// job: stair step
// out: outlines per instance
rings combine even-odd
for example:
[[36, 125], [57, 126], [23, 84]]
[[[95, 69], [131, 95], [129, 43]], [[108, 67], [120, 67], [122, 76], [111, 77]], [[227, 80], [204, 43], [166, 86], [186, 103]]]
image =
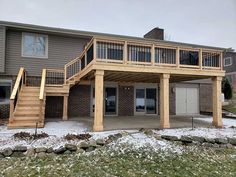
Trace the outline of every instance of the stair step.
[[37, 101], [38, 100], [39, 102], [39, 97], [37, 96], [21, 96], [20, 95], [19, 100], [26, 101], [30, 100], [35, 101]]
[[[36, 126], [36, 122], [30, 122], [26, 121], [28, 122], [24, 121], [13, 121], [13, 122], [8, 124], [7, 127], [10, 128], [35, 128]], [[38, 128], [42, 128], [44, 127], [44, 123], [38, 123]]]
[[26, 117], [24, 116], [28, 117], [32, 117], [30, 116], [34, 117], [38, 117], [39, 115], [39, 111], [27, 111], [23, 110], [25, 111], [17, 111], [14, 113], [14, 117]]
[[35, 121], [35, 122], [39, 121], [39, 117], [14, 117], [13, 122], [16, 121]]
[[27, 96], [35, 96], [39, 97], [39, 92], [22, 92], [21, 91], [20, 96], [24, 96], [22, 97]]
[[25, 106], [17, 105], [16, 112], [21, 111], [39, 111], [40, 110], [40, 106]]

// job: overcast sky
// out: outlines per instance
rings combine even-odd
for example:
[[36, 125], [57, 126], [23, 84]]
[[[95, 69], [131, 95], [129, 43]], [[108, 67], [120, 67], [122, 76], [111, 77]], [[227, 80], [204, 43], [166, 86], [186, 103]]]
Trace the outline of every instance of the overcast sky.
[[236, 50], [236, 0], [0, 0], [0, 20], [17, 22], [48, 26], [74, 29], [109, 33], [134, 36], [142, 37], [148, 31], [155, 27], [164, 28], [168, 40], [190, 43], [215, 46], [228, 48], [232, 46]]

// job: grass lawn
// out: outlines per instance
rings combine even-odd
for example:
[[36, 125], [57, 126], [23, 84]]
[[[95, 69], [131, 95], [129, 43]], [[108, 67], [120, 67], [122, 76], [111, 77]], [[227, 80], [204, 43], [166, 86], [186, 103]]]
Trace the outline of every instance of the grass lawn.
[[196, 146], [181, 146], [181, 152], [173, 151], [169, 149], [155, 150], [148, 147], [134, 148], [126, 143], [115, 148], [113, 147], [104, 147], [90, 153], [50, 156], [43, 158], [32, 157], [16, 158], [0, 159], [0, 176], [47, 176], [52, 177], [72, 176], [95, 177], [99, 176], [103, 177], [126, 176], [132, 177], [133, 176], [174, 176], [185, 177], [193, 176], [210, 177], [208, 176], [220, 177], [227, 176], [225, 177], [236, 176], [236, 149], [216, 148], [211, 148]]

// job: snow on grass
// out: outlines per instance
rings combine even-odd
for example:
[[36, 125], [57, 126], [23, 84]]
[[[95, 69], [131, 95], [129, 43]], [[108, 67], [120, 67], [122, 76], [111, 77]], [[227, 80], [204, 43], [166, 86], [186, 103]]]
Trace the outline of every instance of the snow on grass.
[[[183, 135], [196, 136], [200, 136], [208, 138], [216, 138], [223, 137], [221, 138], [232, 137], [236, 137], [236, 128], [230, 128], [232, 127], [236, 127], [236, 121], [235, 119], [231, 119], [223, 118], [223, 122], [224, 128], [193, 128], [195, 129], [190, 128], [172, 129], [167, 129], [159, 131], [155, 131], [158, 133], [162, 135], [170, 135], [180, 137]], [[212, 122], [212, 118], [196, 118], [199, 120], [207, 122]]]
[[[75, 144], [79, 144], [81, 142], [78, 140], [69, 141], [64, 139], [64, 136], [68, 134], [76, 134], [89, 133], [92, 135], [92, 139], [106, 138], [110, 135], [118, 133], [127, 134], [117, 141], [115, 145], [130, 144], [135, 148], [139, 148], [149, 146], [155, 149], [170, 149], [178, 151], [178, 147], [173, 148], [171, 143], [166, 141], [161, 140], [157, 140], [152, 136], [148, 136], [143, 133], [136, 130], [125, 130], [127, 131], [119, 130], [99, 132], [88, 132], [89, 128], [85, 124], [74, 121], [60, 121], [56, 122], [47, 122], [44, 128], [38, 129], [38, 133], [43, 132], [47, 133], [50, 137], [36, 140], [24, 140], [14, 139], [13, 136], [15, 133], [24, 131], [33, 134], [35, 131], [35, 129], [14, 129], [8, 130], [6, 126], [0, 126], [0, 150], [9, 147], [13, 147], [17, 145], [23, 145], [29, 147], [51, 147], [55, 148], [61, 146], [63, 146], [67, 143]], [[180, 137], [183, 135], [200, 136], [211, 138], [222, 137], [236, 137], [236, 128], [230, 128], [231, 126], [235, 126], [236, 120], [228, 119], [223, 119], [224, 124], [226, 128], [221, 129], [211, 128], [197, 128], [192, 130], [191, 128], [167, 129], [158, 131], [154, 130], [155, 133], [162, 135], [172, 135]], [[212, 118], [198, 118], [202, 121], [212, 121]]]
[[[224, 128], [225, 127], [232, 127], [232, 126], [236, 127], [236, 119], [224, 118], [222, 120]], [[211, 117], [207, 118], [195, 118], [198, 120], [204, 121], [205, 122], [212, 123], [213, 119], [214, 118]]]

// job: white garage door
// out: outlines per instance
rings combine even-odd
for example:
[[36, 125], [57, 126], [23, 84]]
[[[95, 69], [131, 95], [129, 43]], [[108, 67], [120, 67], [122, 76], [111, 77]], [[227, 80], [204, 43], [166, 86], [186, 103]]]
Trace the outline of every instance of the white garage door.
[[197, 88], [178, 88], [177, 86], [176, 91], [176, 114], [199, 114], [199, 89]]

